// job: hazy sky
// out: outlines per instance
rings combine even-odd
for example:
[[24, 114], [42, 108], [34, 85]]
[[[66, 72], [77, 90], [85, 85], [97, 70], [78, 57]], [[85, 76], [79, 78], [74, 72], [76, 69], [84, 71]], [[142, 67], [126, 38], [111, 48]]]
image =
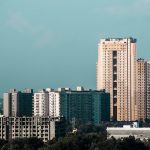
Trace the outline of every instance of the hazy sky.
[[95, 67], [97, 59], [97, 44], [101, 38], [112, 37], [132, 37], [137, 38], [138, 50], [138, 56], [143, 58], [150, 59], [150, 0], [0, 0], [0, 93], [7, 91], [11, 88], [23, 89], [29, 87], [36, 89], [47, 87], [51, 87], [55, 88], [60, 87], [74, 87], [78, 85], [82, 85], [86, 87], [95, 89], [96, 84], [95, 81], [96, 71]]

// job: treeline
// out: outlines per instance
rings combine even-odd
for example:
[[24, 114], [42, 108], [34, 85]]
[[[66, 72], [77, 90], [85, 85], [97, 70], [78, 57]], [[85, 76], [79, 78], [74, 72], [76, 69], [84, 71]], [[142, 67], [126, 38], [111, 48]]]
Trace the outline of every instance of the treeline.
[[107, 139], [107, 134], [104, 126], [103, 126], [81, 125], [83, 126], [78, 127], [78, 131], [75, 133], [68, 133], [64, 138], [54, 139], [45, 143], [42, 142], [42, 140], [36, 138], [32, 138], [18, 139], [8, 141], [4, 140], [0, 140], [0, 149], [3, 150], [150, 150], [150, 140], [146, 140], [142, 141], [133, 137], [125, 138], [116, 140], [115, 138]]

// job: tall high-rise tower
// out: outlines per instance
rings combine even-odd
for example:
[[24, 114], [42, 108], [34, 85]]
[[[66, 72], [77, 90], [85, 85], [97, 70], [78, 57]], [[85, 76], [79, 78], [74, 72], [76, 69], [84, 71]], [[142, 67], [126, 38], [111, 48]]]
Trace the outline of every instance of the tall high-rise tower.
[[147, 61], [147, 67], [146, 65], [147, 71], [147, 78], [146, 76], [147, 82], [147, 90], [146, 88], [147, 92], [147, 105], [146, 103], [147, 109], [146, 118], [149, 119], [150, 119], [150, 61]]
[[145, 60], [140, 58], [140, 59], [137, 60], [137, 82], [136, 89], [137, 93], [136, 91], [137, 108], [138, 109], [137, 114], [137, 119], [139, 120], [150, 119], [150, 62], [146, 61]]
[[137, 110], [136, 105], [136, 39], [130, 38], [108, 38], [106, 39], [102, 39], [98, 45], [98, 52], [97, 73], [97, 90], [103, 89], [107, 89], [105, 91], [110, 93], [110, 101], [111, 117], [113, 120], [124, 121], [129, 121], [136, 120], [136, 114]]
[[137, 119], [139, 120], [143, 120], [146, 118], [146, 114], [147, 110], [146, 112], [147, 105], [146, 107], [147, 101], [147, 63], [148, 62], [144, 61], [144, 59], [138, 59], [137, 62], [137, 80], [136, 93], [137, 107], [138, 111], [137, 112]]

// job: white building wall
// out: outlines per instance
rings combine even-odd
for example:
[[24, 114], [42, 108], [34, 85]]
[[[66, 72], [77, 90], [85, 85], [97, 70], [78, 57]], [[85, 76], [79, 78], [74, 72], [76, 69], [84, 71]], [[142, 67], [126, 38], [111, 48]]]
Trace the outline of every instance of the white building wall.
[[10, 109], [10, 105], [11, 101], [10, 97], [10, 93], [4, 93], [3, 96], [3, 113], [5, 117], [6, 115], [6, 117], [10, 116], [10, 112], [11, 114]]
[[49, 92], [49, 116], [54, 117], [59, 117], [60, 115], [60, 93], [58, 92]]
[[34, 106], [33, 110], [34, 112], [34, 116], [48, 116], [49, 114], [49, 96], [47, 91], [43, 90], [41, 91], [40, 91], [36, 93], [34, 93], [33, 102], [34, 100]]
[[140, 139], [142, 140], [146, 139], [150, 139], [150, 128], [132, 128], [128, 127], [124, 128], [120, 128], [116, 127], [117, 128], [113, 127], [115, 128], [111, 127], [107, 127], [107, 131], [108, 137], [109, 138], [113, 137], [117, 139], [121, 138], [125, 138], [130, 136], [134, 136], [136, 139]]

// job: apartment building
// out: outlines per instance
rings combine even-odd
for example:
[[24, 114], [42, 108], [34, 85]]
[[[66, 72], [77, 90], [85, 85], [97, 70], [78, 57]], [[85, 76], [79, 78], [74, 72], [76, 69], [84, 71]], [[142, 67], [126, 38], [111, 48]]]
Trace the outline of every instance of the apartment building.
[[8, 92], [3, 94], [3, 114], [8, 117], [9, 116], [17, 117], [18, 116], [32, 116], [32, 102], [33, 90], [31, 89], [26, 89], [23, 91], [17, 91], [16, 89], [12, 89]]
[[109, 121], [110, 119], [110, 95], [104, 91], [85, 90], [82, 86], [82, 88], [77, 87], [77, 89], [76, 90], [64, 91], [60, 92], [60, 114], [64, 116], [68, 121], [77, 120], [78, 122], [85, 123], [89, 123], [98, 124], [102, 122], [103, 121]]
[[146, 61], [145, 60], [140, 58], [140, 59], [137, 60], [137, 81], [136, 92], [137, 108], [138, 112], [137, 110], [137, 116], [138, 120], [150, 119], [150, 63]]
[[137, 119], [136, 116], [137, 109], [136, 96], [136, 39], [130, 38], [108, 38], [106, 39], [101, 39], [100, 43], [98, 45], [98, 51], [97, 72], [97, 77], [96, 82], [97, 86], [97, 90], [104, 89], [106, 89], [106, 92], [110, 93], [110, 112], [111, 118], [112, 120], [123, 121], [132, 121]]
[[11, 140], [9, 139], [22, 138], [36, 137], [41, 139], [45, 142], [54, 138], [57, 138], [62, 137], [65, 135], [66, 131], [66, 124], [64, 118], [60, 118], [42, 117], [10, 117], [0, 116], [0, 139]]
[[147, 67], [146, 65], [147, 70], [147, 74], [146, 78], [147, 82], [147, 90], [146, 88], [147, 92], [147, 103], [146, 104], [147, 108], [146, 109], [147, 111], [146, 116], [147, 114], [146, 118], [149, 119], [150, 119], [150, 61], [147, 61]]
[[33, 107], [34, 105], [33, 109], [33, 112], [34, 116], [49, 116], [49, 91], [45, 89], [41, 89], [43, 90], [39, 90], [38, 92], [34, 93], [33, 100]]
[[54, 117], [62, 116], [60, 114], [60, 93], [55, 91], [51, 91], [53, 92], [49, 92], [49, 116]]
[[[102, 91], [86, 90], [85, 91], [83, 87], [77, 87], [77, 89], [76, 90], [72, 90], [69, 88], [58, 88], [58, 90], [48, 91], [44, 92], [44, 94], [47, 94], [46, 99], [43, 99], [39, 98], [39, 92], [34, 94], [34, 109], [33, 107], [34, 112], [34, 116], [44, 116], [48, 115], [51, 117], [57, 117], [64, 116], [68, 121], [72, 121], [74, 119], [82, 123], [91, 123], [98, 124], [102, 121], [109, 121], [110, 119], [110, 95], [103, 90]], [[38, 106], [38, 109], [47, 108], [47, 111], [46, 111], [42, 113], [36, 113], [40, 110], [36, 111]], [[42, 103], [43, 106], [40, 106], [39, 102]]]

